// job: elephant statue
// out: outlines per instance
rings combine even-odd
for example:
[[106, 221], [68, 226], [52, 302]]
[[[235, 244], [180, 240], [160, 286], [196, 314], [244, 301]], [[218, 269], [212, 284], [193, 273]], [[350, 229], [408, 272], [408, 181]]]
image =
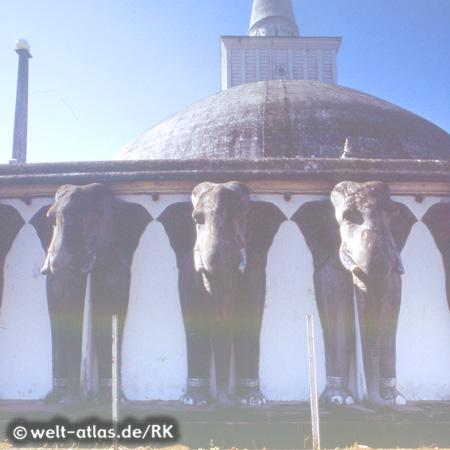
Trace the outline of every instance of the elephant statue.
[[[143, 206], [118, 200], [109, 188], [101, 184], [96, 183], [83, 186], [63, 185], [57, 190], [54, 204], [39, 211], [32, 220], [47, 254], [41, 273], [47, 276], [47, 294], [52, 333], [53, 359], [53, 388], [45, 399], [47, 403], [78, 403], [82, 400], [80, 385], [83, 319], [87, 277], [91, 273], [92, 321], [94, 341], [96, 347], [99, 378], [98, 402], [103, 403], [111, 400], [112, 373], [111, 364], [112, 352], [111, 348], [112, 314], [118, 314], [119, 350], [129, 300], [130, 270], [135, 249], [144, 230], [152, 218]], [[50, 230], [53, 224], [53, 236]]]
[[339, 257], [346, 270], [352, 274], [359, 322], [368, 401], [375, 407], [403, 405], [407, 402], [396, 388], [396, 334], [401, 298], [401, 276], [404, 272], [400, 255], [412, 226], [417, 220], [405, 205], [392, 201], [388, 186], [384, 183], [375, 181], [366, 183], [344, 182], [337, 184], [330, 193], [340, 231], [341, 243], [339, 250]]
[[422, 222], [427, 226], [431, 233], [438, 249], [441, 253], [445, 271], [446, 289], [446, 293], [448, 305], [450, 309], [450, 203], [444, 202], [442, 203], [438, 203], [430, 207], [422, 218]]
[[3, 296], [4, 274], [4, 266], [7, 254], [8, 254], [17, 235], [25, 223], [25, 222], [17, 210], [11, 206], [2, 204], [0, 207], [0, 308], [1, 308]]
[[[279, 226], [287, 218], [276, 206], [268, 202], [251, 201], [247, 186], [236, 181], [220, 184], [205, 182], [196, 186], [191, 195], [192, 204], [185, 202], [171, 204], [158, 218], [164, 226], [176, 255], [179, 272], [179, 294], [186, 334], [188, 369], [187, 388], [180, 401], [187, 405], [203, 405], [211, 402], [210, 389], [211, 345], [214, 353], [217, 400], [220, 406], [229, 406], [239, 403], [246, 405], [260, 405], [266, 402], [259, 386], [259, 339], [265, 299], [267, 255]], [[236, 396], [230, 395], [230, 361], [232, 348], [234, 348], [236, 380]]]
[[[388, 186], [378, 182], [364, 183], [343, 182], [337, 185], [331, 194], [333, 203], [328, 200], [305, 203], [291, 218], [299, 227], [313, 256], [315, 293], [324, 337], [326, 363], [327, 385], [321, 396], [323, 402], [344, 405], [354, 404], [354, 397], [348, 389], [350, 365], [355, 353], [354, 297], [356, 292], [358, 313], [363, 344], [363, 355], [366, 378], [372, 382], [368, 401], [375, 406], [404, 402], [404, 398], [395, 390], [395, 338], [401, 289], [399, 273], [402, 269], [400, 255], [412, 226], [417, 220], [404, 204], [391, 201]], [[394, 258], [395, 263], [390, 271], [386, 262], [386, 277], [378, 276], [371, 271], [365, 275], [360, 272], [368, 269], [368, 258], [382, 259]], [[371, 356], [374, 349], [379, 352], [376, 366]]]

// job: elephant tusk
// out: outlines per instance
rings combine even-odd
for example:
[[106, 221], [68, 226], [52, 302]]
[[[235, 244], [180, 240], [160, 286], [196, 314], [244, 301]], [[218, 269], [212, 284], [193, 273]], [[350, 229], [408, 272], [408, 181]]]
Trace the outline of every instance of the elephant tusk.
[[343, 265], [349, 272], [353, 273], [359, 269], [357, 265], [347, 251], [342, 251], [342, 249], [339, 253], [340, 259]]
[[341, 247], [341, 249], [339, 253], [340, 259], [345, 269], [354, 275], [354, 280], [360, 288], [364, 289], [364, 283], [366, 283], [366, 275], [362, 269], [357, 265], [346, 249]]
[[47, 255], [44, 265], [40, 271], [41, 274], [43, 275], [47, 275], [51, 274], [51, 272], [50, 257], [48, 256]]
[[247, 260], [247, 255], [246, 248], [241, 248], [240, 253], [240, 260], [238, 268], [239, 272], [244, 273], [246, 268]]
[[207, 292], [211, 295], [213, 294], [212, 289], [211, 283], [210, 282], [207, 277], [205, 272], [203, 270], [202, 274], [202, 278], [204, 286]]
[[198, 272], [205, 272], [205, 269], [200, 251], [198, 249], [194, 249], [194, 260], [195, 270]]
[[405, 271], [404, 267], [402, 263], [401, 257], [398, 253], [397, 257], [397, 261], [395, 269], [395, 273], [396, 272], [401, 275], [402, 275], [406, 272]]
[[83, 273], [90, 273], [93, 268], [94, 264], [96, 260], [96, 252], [92, 251], [89, 251], [87, 255], [87, 258], [85, 264], [82, 266], [81, 271]]

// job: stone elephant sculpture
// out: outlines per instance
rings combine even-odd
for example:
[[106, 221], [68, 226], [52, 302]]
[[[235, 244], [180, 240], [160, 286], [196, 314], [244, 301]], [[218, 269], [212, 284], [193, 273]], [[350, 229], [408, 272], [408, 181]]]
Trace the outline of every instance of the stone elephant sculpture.
[[335, 186], [331, 193], [331, 200], [334, 207], [342, 241], [339, 251], [340, 260], [345, 268], [352, 274], [359, 322], [365, 375], [368, 399], [371, 404], [380, 407], [406, 404], [405, 399], [396, 388], [396, 334], [401, 298], [401, 276], [404, 272], [400, 255], [412, 226], [417, 220], [407, 207], [392, 200], [388, 186], [381, 182], [358, 183], [354, 182], [342, 182]]
[[64, 185], [57, 190], [54, 203], [50, 208], [44, 207], [33, 219], [33, 223], [47, 252], [47, 256], [41, 273], [47, 276], [47, 293], [52, 332], [53, 360], [53, 388], [45, 399], [49, 403], [77, 403], [81, 401], [80, 380], [83, 322], [87, 275], [91, 273], [92, 325], [98, 365], [99, 383], [98, 402], [105, 402], [111, 399], [112, 374], [111, 369], [111, 342], [112, 314], [118, 314], [119, 348], [128, 305], [130, 282], [130, 269], [134, 252], [137, 247], [141, 234], [153, 217], [140, 205], [119, 200], [108, 187], [96, 183], [83, 186]]
[[[400, 273], [402, 269], [400, 255], [412, 226], [417, 220], [405, 205], [391, 200], [387, 185], [379, 182], [362, 183], [344, 182], [334, 188], [331, 195], [332, 201], [317, 201], [304, 204], [292, 217], [299, 227], [313, 256], [315, 292], [323, 331], [326, 357], [327, 386], [321, 397], [321, 401], [339, 404], [354, 404], [354, 398], [348, 389], [349, 368], [355, 351], [354, 300], [356, 296], [363, 350], [364, 368], [367, 382], [369, 402], [375, 406], [383, 406], [388, 404], [403, 403], [404, 399], [395, 388], [395, 337], [400, 303], [401, 287]], [[374, 265], [369, 261], [378, 261], [385, 271], [375, 272]]]
[[445, 272], [447, 302], [450, 309], [450, 203], [444, 202], [446, 203], [438, 203], [430, 207], [421, 220], [429, 228], [437, 247], [441, 254]]
[[[176, 255], [179, 272], [179, 291], [187, 344], [188, 374], [186, 391], [180, 402], [189, 405], [201, 405], [209, 402], [211, 343], [214, 351], [217, 399], [220, 406], [231, 406], [239, 401], [243, 404], [260, 405], [266, 401], [259, 388], [259, 339], [265, 299], [267, 255], [280, 224], [287, 218], [274, 204], [260, 201], [251, 201], [248, 188], [243, 183], [233, 182], [218, 184], [205, 182], [198, 185], [192, 192], [192, 204], [185, 202], [170, 205], [158, 218], [165, 228]], [[236, 377], [236, 398], [229, 395], [230, 359], [232, 345], [234, 349]]]

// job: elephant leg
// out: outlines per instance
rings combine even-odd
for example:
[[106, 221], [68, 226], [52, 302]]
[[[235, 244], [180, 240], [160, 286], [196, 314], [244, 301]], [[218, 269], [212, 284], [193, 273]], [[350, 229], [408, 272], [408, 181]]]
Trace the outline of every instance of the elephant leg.
[[384, 318], [382, 300], [385, 298], [385, 286], [360, 287], [357, 284], [355, 289], [358, 311], [363, 358], [363, 362], [367, 389], [368, 402], [375, 407], [387, 407], [393, 406], [394, 402], [391, 398], [386, 399], [381, 396], [381, 358], [384, 326], [383, 323]]
[[105, 268], [99, 265], [99, 269], [93, 271], [91, 280], [92, 292], [92, 319], [94, 340], [97, 352], [97, 357], [99, 380], [99, 391], [96, 398], [98, 403], [105, 404], [112, 402], [112, 316], [117, 314], [118, 320], [117, 334], [118, 342], [118, 375], [119, 397], [124, 399], [121, 387], [121, 350], [124, 325], [128, 308], [130, 281], [130, 268], [122, 266], [114, 267], [109, 265]]
[[64, 320], [64, 310], [62, 302], [57, 300], [54, 290], [52, 280], [52, 275], [48, 275], [46, 280], [48, 304], [52, 337], [52, 365], [53, 385], [52, 389], [45, 398], [45, 402], [49, 404], [54, 404], [63, 402], [66, 394], [67, 384], [67, 352], [64, 346], [64, 331], [65, 327]]
[[397, 273], [391, 277], [384, 301], [386, 306], [383, 310], [383, 321], [384, 329], [382, 332], [382, 340], [380, 368], [380, 390], [382, 398], [391, 401], [396, 405], [405, 405], [406, 401], [404, 397], [396, 388], [397, 383], [396, 374], [396, 338], [398, 319], [400, 310], [401, 294], [401, 278]]
[[187, 362], [188, 366], [187, 377], [186, 390], [179, 401], [186, 405], [205, 405], [212, 402], [211, 396], [209, 391], [210, 383], [211, 348], [211, 325], [213, 318], [211, 309], [204, 292], [201, 282], [196, 275], [191, 261], [187, 261], [184, 265], [180, 267], [179, 276], [179, 286], [180, 302], [185, 329], [187, 349]]
[[260, 340], [260, 334], [264, 308], [266, 284], [265, 269], [261, 266], [253, 270], [250, 260], [246, 271], [239, 281], [234, 318], [233, 336], [236, 374], [236, 393], [241, 404], [245, 405], [258, 406], [267, 402], [260, 390], [259, 375]]
[[351, 275], [336, 266], [329, 261], [323, 265], [316, 268], [314, 272], [314, 278], [315, 294], [324, 337], [326, 363], [327, 385], [320, 398], [322, 402], [343, 405], [354, 405], [354, 398], [348, 389], [348, 381], [351, 359], [354, 353], [355, 345], [353, 286]]

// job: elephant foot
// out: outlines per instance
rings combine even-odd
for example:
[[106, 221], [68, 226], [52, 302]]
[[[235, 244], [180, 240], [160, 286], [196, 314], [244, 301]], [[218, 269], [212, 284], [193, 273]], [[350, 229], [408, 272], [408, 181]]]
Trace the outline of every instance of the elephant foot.
[[266, 404], [266, 399], [260, 391], [259, 383], [259, 379], [238, 379], [237, 384], [237, 397], [241, 405], [258, 406]]
[[55, 404], [64, 403], [65, 398], [66, 394], [66, 390], [67, 390], [65, 386], [55, 386], [47, 395], [44, 400], [46, 404]]
[[[377, 383], [372, 388], [368, 388], [368, 403], [372, 406], [378, 408], [392, 408], [397, 405], [401, 405], [406, 403], [404, 397], [397, 391], [396, 386], [395, 379], [381, 379], [379, 384]], [[391, 380], [388, 382], [384, 380]]]
[[369, 407], [382, 408], [392, 408], [395, 406], [394, 401], [393, 399], [385, 399], [378, 393], [374, 395], [368, 395], [368, 399], [367, 402]]
[[382, 378], [381, 383], [380, 394], [383, 399], [391, 401], [394, 405], [398, 406], [402, 406], [406, 405], [406, 400], [404, 396], [396, 389], [397, 382], [396, 378]]
[[327, 376], [327, 384], [326, 388], [320, 397], [320, 401], [324, 403], [340, 405], [353, 405], [355, 402], [354, 398], [350, 391], [347, 389], [348, 379], [344, 377], [335, 377]]
[[185, 394], [181, 397], [180, 402], [185, 405], [194, 406], [201, 406], [205, 405], [210, 404], [212, 400], [211, 396], [209, 392], [209, 379], [201, 379], [187, 378], [187, 385]]
[[347, 406], [355, 404], [355, 401], [350, 391], [345, 387], [333, 387], [327, 386], [323, 393], [322, 393], [320, 397], [320, 401], [324, 403], [339, 405], [345, 405]]

